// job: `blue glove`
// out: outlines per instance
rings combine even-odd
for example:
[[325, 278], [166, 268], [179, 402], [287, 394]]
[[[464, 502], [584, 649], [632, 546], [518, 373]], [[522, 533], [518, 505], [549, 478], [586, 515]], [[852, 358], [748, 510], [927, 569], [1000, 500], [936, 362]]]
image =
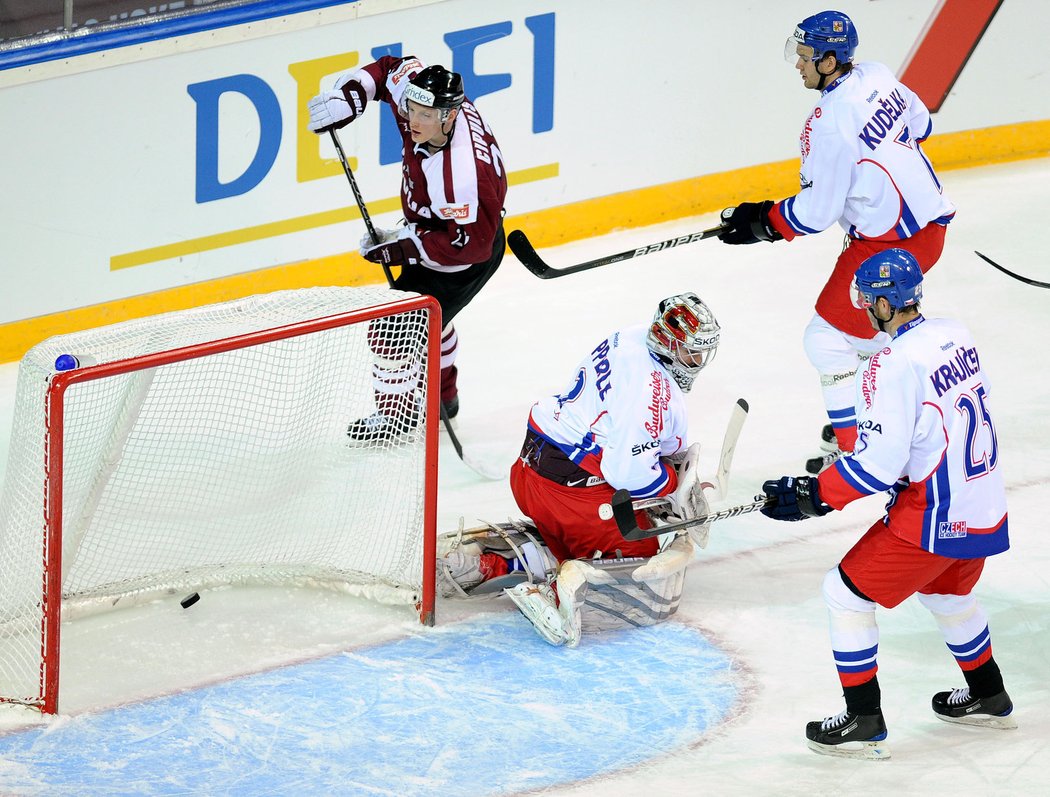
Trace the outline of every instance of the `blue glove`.
[[764, 482], [762, 490], [768, 498], [776, 498], [776, 504], [761, 509], [762, 514], [777, 520], [788, 521], [804, 520], [810, 517], [820, 517], [832, 511], [832, 507], [824, 503], [819, 497], [818, 480], [814, 477], [793, 477], [785, 476], [778, 479]]
[[761, 241], [771, 241], [782, 240], [783, 236], [775, 229], [769, 220], [769, 213], [775, 203], [771, 199], [758, 203], [744, 202], [735, 207], [725, 208], [721, 213], [722, 224], [728, 228], [717, 235], [722, 242], [735, 245], [744, 244], [751, 244]]

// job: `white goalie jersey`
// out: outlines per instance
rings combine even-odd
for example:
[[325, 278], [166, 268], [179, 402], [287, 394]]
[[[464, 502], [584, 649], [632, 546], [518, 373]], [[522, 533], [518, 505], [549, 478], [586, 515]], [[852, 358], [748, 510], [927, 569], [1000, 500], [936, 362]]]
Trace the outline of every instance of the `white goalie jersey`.
[[568, 458], [585, 470], [606, 481], [616, 489], [628, 489], [636, 499], [667, 493], [674, 472], [659, 459], [687, 449], [687, 413], [682, 390], [646, 344], [647, 326], [638, 325], [615, 333], [603, 341], [579, 364], [573, 381], [562, 393], [544, 398], [534, 405], [529, 420], [530, 428], [563, 451]]

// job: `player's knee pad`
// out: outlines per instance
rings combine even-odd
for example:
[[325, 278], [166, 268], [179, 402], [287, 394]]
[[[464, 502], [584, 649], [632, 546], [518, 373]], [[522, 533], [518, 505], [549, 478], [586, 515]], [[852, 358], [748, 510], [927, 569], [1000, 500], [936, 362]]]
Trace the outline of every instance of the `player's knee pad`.
[[819, 372], [832, 374], [856, 371], [858, 360], [857, 351], [848, 337], [818, 316], [814, 316], [803, 333], [803, 344], [806, 355], [810, 362]]
[[387, 367], [393, 370], [398, 370], [408, 363], [419, 361], [422, 352], [420, 336], [405, 335], [399, 326], [394, 326], [389, 318], [371, 320], [367, 329], [366, 338], [369, 347], [378, 362], [388, 364]]
[[843, 580], [840, 570], [837, 566], [827, 572], [822, 583], [822, 594], [830, 612], [847, 612], [860, 613], [873, 616], [877, 605], [872, 601], [863, 598], [854, 592]]

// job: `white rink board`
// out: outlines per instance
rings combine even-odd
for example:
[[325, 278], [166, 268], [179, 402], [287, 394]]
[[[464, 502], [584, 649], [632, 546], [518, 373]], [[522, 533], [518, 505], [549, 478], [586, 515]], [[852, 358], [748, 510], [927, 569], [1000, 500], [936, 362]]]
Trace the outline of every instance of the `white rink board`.
[[[5, 153], [5, 184], [19, 189], [0, 192], [0, 235], [5, 289], [0, 297], [0, 324], [350, 250], [360, 237], [360, 223], [339, 222], [255, 239], [237, 232], [353, 206], [343, 173], [300, 183], [298, 146], [317, 146], [316, 138], [300, 124], [304, 98], [321, 86], [300, 90], [292, 73], [311, 60], [342, 55], [366, 63], [376, 48], [395, 46], [435, 63], [453, 61], [447, 38], [475, 41], [472, 70], [497, 87], [477, 100], [497, 136], [510, 173], [557, 164], [557, 176], [512, 186], [506, 205], [510, 215], [796, 156], [799, 129], [814, 100], [781, 54], [796, 21], [815, 11], [812, 2], [696, 2], [599, 0], [493, 3], [488, 0], [447, 0], [391, 11], [396, 3], [363, 1], [307, 15], [138, 46], [134, 51], [80, 56], [60, 65], [41, 65], [0, 72], [0, 150]], [[1040, 57], [1029, 45], [1029, 31], [1050, 29], [1050, 5], [1039, 0], [1015, 0], [1002, 6], [935, 120], [935, 131], [946, 132], [1050, 118], [1050, 96]], [[854, 17], [862, 38], [858, 57], [900, 67], [935, 6], [935, 0], [845, 0], [839, 7]], [[369, 202], [397, 196], [400, 164], [380, 164], [380, 115], [375, 107], [341, 135], [348, 154], [356, 156], [358, 181]], [[272, 162], [248, 191], [219, 199], [198, 201], [199, 172], [222, 184], [243, 177], [265, 138], [273, 148]], [[244, 241], [113, 270], [112, 258], [222, 234]], [[248, 88], [268, 110], [261, 116], [247, 94], [227, 90], [218, 99], [218, 123], [208, 127], [200, 98], [225, 81]], [[219, 158], [213, 174], [203, 167], [198, 145]], [[549, 92], [543, 70], [553, 70]], [[334, 157], [326, 140], [322, 156]]]

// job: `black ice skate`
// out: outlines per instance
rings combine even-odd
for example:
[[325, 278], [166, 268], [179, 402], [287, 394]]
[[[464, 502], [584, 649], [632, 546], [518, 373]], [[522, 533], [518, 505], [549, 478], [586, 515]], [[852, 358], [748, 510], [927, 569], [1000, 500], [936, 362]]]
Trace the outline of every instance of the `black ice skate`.
[[833, 426], [829, 423], [823, 426], [821, 433], [821, 440], [820, 447], [826, 453], [820, 456], [808, 459], [806, 463], [806, 471], [811, 474], [817, 475], [846, 453], [839, 449]]
[[371, 415], [353, 422], [348, 427], [347, 434], [351, 441], [351, 445], [360, 446], [379, 444], [395, 441], [411, 442], [418, 422], [418, 415], [414, 413], [394, 420], [378, 411]]
[[836, 451], [838, 447], [833, 425], [829, 423], [823, 426], [821, 433], [821, 449], [828, 453]]
[[1003, 691], [993, 696], [985, 698], [972, 697], [968, 687], [946, 692], [939, 692], [932, 697], [932, 708], [938, 718], [947, 722], [1001, 729], [1012, 729], [1018, 726], [1013, 714], [1013, 704], [1007, 693]]
[[824, 755], [871, 760], [884, 760], [890, 758], [890, 752], [886, 744], [887, 730], [881, 711], [871, 715], [855, 715], [846, 710], [835, 716], [826, 718], [822, 721], [809, 722], [806, 727], [807, 745], [811, 750]]
[[831, 465], [838, 459], [847, 453], [837, 448], [835, 450], [818, 457], [811, 458], [806, 461], [806, 470], [809, 474], [816, 475]]

